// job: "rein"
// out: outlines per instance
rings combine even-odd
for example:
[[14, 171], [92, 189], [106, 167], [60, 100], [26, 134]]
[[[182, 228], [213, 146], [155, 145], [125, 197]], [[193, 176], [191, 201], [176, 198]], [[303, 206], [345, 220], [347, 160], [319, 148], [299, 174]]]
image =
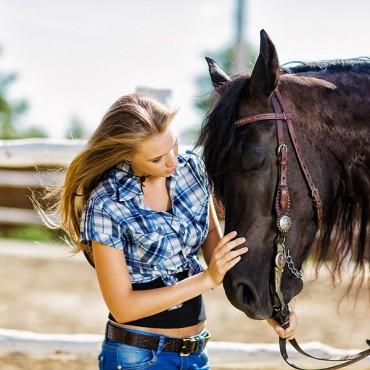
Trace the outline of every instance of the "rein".
[[[275, 251], [274, 283], [272, 289], [273, 313], [271, 317], [279, 323], [284, 328], [289, 327], [289, 319], [290, 313], [288, 305], [284, 300], [281, 284], [285, 267], [287, 267], [296, 278], [301, 279], [302, 274], [295, 266], [289, 251], [285, 245], [286, 236], [292, 225], [292, 221], [289, 215], [290, 207], [290, 198], [287, 180], [288, 164], [288, 147], [285, 142], [284, 138], [283, 121], [286, 122], [287, 130], [297, 158], [299, 166], [309, 189], [315, 211], [318, 229], [319, 234], [321, 230], [323, 217], [322, 203], [318, 188], [315, 185], [303, 158], [302, 153], [297, 138], [292, 120], [292, 115], [288, 110], [285, 102], [279, 91], [275, 90], [271, 98], [274, 112], [258, 114], [243, 117], [235, 121], [235, 126], [240, 127], [251, 123], [269, 120], [276, 120], [277, 148], [278, 184], [275, 202], [276, 220], [276, 224], [278, 231], [277, 237], [275, 241], [276, 246]], [[333, 361], [344, 362], [340, 364], [315, 370], [339, 369], [361, 360], [370, 355], [370, 349], [364, 350], [355, 355], [335, 358], [322, 358], [313, 356], [305, 352], [294, 339], [288, 341], [299, 353], [313, 359], [325, 361]], [[286, 363], [292, 367], [299, 370], [307, 370], [294, 364], [289, 358], [286, 349], [286, 340], [279, 337], [279, 345], [281, 354]], [[370, 345], [370, 341], [366, 340], [367, 344]]]

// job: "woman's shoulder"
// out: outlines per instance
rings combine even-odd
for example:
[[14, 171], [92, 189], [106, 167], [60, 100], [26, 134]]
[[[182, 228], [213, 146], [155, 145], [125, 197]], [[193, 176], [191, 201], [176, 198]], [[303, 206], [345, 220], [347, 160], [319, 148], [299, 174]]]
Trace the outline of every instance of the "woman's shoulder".
[[189, 162], [191, 164], [202, 167], [204, 170], [204, 163], [201, 157], [201, 155], [194, 150], [186, 149], [185, 152], [181, 153], [179, 153], [178, 157], [179, 159], [179, 163], [187, 163]]
[[179, 163], [181, 164], [182, 162], [188, 167], [194, 171], [201, 176], [206, 176], [205, 166], [202, 158], [200, 153], [193, 149], [194, 150], [187, 149], [183, 154], [179, 155]]
[[87, 207], [104, 208], [116, 202], [117, 192], [117, 182], [114, 173], [114, 168], [106, 171], [91, 192], [87, 201], [86, 204]]
[[201, 155], [194, 150], [188, 150], [183, 153], [179, 155], [179, 162], [180, 166], [188, 169], [188, 173], [192, 175], [197, 181], [201, 187], [205, 190], [208, 195], [209, 191], [209, 183], [204, 163], [201, 157]]

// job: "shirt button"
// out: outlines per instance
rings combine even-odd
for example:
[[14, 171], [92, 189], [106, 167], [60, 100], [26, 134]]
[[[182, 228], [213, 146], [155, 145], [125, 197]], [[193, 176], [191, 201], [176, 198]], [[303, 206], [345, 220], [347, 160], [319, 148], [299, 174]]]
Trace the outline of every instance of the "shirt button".
[[117, 369], [121, 370], [119, 369], [122, 369], [122, 367], [123, 366], [119, 365], [118, 364]]

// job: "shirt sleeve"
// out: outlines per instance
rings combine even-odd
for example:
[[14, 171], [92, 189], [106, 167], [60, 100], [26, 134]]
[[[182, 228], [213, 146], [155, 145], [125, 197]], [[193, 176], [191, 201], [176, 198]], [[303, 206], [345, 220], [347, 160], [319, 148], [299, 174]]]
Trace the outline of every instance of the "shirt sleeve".
[[122, 229], [123, 229], [122, 222], [117, 215], [118, 214], [113, 201], [108, 201], [93, 199], [90, 198], [87, 202], [81, 217], [80, 238], [80, 242], [89, 246], [91, 246], [93, 240], [105, 245], [119, 249], [124, 249], [125, 245], [125, 236]]
[[202, 188], [206, 193], [208, 196], [213, 193], [212, 192], [212, 187], [207, 174], [206, 172], [205, 165], [201, 157], [193, 151], [187, 149], [186, 154], [190, 156], [189, 158], [189, 162], [192, 170], [199, 183]]

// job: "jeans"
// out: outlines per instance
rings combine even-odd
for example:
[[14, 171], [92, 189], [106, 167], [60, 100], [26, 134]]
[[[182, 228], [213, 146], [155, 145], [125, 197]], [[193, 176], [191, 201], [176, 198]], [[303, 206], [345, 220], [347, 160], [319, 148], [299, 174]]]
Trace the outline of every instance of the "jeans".
[[[208, 357], [204, 350], [204, 342], [203, 337], [208, 333], [205, 329], [198, 335], [202, 338], [201, 343], [200, 352], [194, 352], [187, 356], [182, 356], [176, 352], [163, 351], [163, 344], [166, 336], [159, 334], [160, 340], [157, 348], [153, 350], [129, 345], [110, 339], [105, 336], [101, 350], [98, 356], [99, 370], [176, 370], [209, 370]], [[139, 333], [147, 335], [158, 335], [153, 333], [134, 329], [124, 329], [135, 333]], [[106, 332], [109, 324], [115, 326], [107, 321]]]

